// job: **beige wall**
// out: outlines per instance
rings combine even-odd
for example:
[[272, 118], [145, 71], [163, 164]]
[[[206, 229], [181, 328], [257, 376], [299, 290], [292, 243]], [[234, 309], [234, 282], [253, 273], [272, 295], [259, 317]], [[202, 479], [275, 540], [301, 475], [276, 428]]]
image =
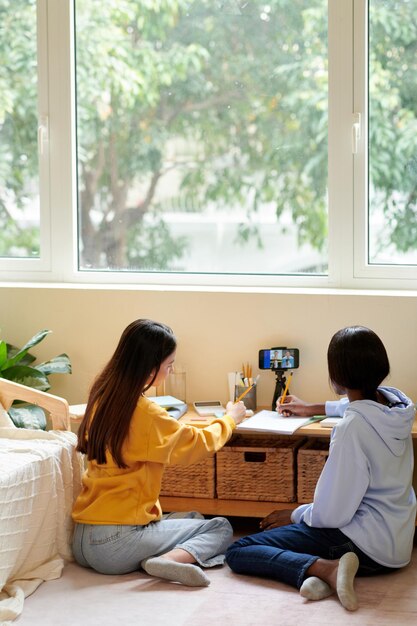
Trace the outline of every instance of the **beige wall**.
[[[333, 292], [311, 293], [223, 293], [124, 289], [120, 290], [61, 287], [2, 286], [0, 290], [1, 300], [0, 328], [2, 339], [20, 346], [39, 329], [48, 328], [54, 332], [32, 351], [43, 361], [64, 351], [69, 354], [73, 367], [73, 376], [51, 376], [52, 393], [65, 396], [71, 404], [85, 402], [89, 386], [94, 376], [110, 356], [124, 327], [135, 318], [147, 317], [167, 323], [174, 329], [179, 343], [177, 362], [183, 364], [187, 372], [187, 400], [216, 399], [226, 401], [228, 392], [226, 373], [240, 368], [242, 361], [252, 362], [256, 375], [258, 350], [279, 344], [300, 348], [300, 367], [295, 373], [291, 388], [292, 392], [308, 400], [323, 400], [333, 396], [329, 389], [326, 368], [326, 350], [331, 335], [341, 327], [353, 324], [367, 325], [376, 331], [384, 341], [390, 357], [392, 373], [388, 382], [401, 388], [417, 402], [417, 380], [415, 361], [417, 350], [417, 295]], [[269, 405], [274, 389], [274, 375], [267, 371], [262, 373], [258, 390], [258, 405]]]

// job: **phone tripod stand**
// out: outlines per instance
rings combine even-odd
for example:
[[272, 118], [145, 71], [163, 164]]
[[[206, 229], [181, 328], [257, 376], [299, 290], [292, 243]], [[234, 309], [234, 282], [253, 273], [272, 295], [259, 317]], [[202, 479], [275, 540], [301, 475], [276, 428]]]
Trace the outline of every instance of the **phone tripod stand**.
[[276, 403], [278, 399], [284, 391], [286, 384], [285, 370], [279, 369], [275, 369], [274, 372], [276, 376], [276, 380], [274, 393], [272, 403], [272, 411], [276, 411]]

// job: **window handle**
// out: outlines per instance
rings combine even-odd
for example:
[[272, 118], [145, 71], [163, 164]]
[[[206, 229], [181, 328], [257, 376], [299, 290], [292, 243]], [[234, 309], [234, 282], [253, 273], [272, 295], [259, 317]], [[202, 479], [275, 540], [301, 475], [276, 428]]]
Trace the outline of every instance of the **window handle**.
[[49, 141], [49, 120], [48, 116], [42, 116], [39, 118], [38, 131], [38, 146], [39, 156], [43, 156], [46, 148]]
[[352, 125], [352, 150], [353, 154], [357, 154], [358, 150], [358, 145], [361, 138], [361, 113], [354, 113], [352, 117], [353, 122]]

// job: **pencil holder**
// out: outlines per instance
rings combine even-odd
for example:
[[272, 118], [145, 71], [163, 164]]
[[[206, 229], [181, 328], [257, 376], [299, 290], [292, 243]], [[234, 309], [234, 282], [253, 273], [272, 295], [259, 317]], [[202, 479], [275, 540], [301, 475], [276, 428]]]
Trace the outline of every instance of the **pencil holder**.
[[[256, 385], [242, 398], [242, 400], [247, 409], [256, 410]], [[235, 387], [235, 399], [237, 400], [241, 394], [245, 392], [249, 388], [237, 385]]]

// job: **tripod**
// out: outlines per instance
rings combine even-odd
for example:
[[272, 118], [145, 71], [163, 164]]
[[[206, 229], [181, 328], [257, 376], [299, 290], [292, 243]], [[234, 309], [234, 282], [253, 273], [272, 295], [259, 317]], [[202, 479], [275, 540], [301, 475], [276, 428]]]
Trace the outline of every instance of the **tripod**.
[[285, 370], [279, 369], [274, 370], [276, 376], [276, 380], [275, 389], [272, 402], [272, 411], [276, 411], [276, 404], [277, 400], [282, 394], [284, 390], [286, 385]]

